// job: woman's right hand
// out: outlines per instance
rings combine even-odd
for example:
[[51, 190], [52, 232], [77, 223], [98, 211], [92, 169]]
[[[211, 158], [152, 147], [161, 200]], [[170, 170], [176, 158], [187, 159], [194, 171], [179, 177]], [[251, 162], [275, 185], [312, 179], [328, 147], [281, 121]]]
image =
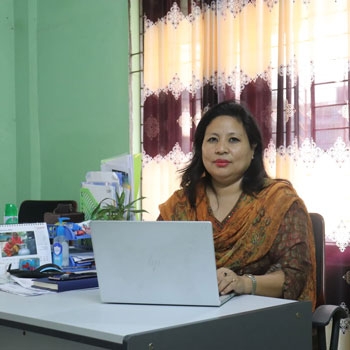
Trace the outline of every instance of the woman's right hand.
[[244, 277], [238, 275], [230, 269], [222, 267], [224, 268], [219, 268], [217, 271], [217, 276], [218, 286], [220, 294], [224, 295], [229, 293], [234, 292], [238, 294], [244, 294], [246, 289], [246, 282]]

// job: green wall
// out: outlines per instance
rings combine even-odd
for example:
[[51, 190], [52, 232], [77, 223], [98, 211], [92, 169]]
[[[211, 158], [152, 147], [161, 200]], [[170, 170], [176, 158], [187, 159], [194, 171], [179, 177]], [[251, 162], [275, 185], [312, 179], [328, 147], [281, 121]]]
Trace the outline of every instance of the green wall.
[[16, 201], [16, 127], [14, 82], [14, 35], [13, 0], [0, 0], [0, 41], [1, 45], [0, 54], [0, 120], [1, 124], [0, 129], [0, 216], [0, 222], [2, 222], [4, 203], [7, 201]]
[[129, 43], [128, 0], [0, 0], [1, 21], [0, 26], [0, 39], [7, 52], [0, 54], [0, 90], [3, 101], [0, 115], [5, 121], [2, 128], [0, 157], [7, 170], [0, 173], [0, 182], [5, 185], [0, 196], [0, 213], [6, 202], [20, 203], [26, 199], [74, 199], [79, 201], [80, 184], [88, 170], [99, 170], [100, 160], [130, 151], [129, 132]]

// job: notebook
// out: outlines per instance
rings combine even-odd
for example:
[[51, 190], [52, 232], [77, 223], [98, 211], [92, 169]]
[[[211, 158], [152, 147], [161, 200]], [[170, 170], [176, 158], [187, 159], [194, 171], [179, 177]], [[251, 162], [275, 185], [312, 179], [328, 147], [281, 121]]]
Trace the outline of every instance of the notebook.
[[167, 305], [220, 306], [234, 295], [219, 296], [217, 281], [212, 226], [211, 222], [194, 221], [91, 221], [92, 242], [100, 293], [101, 301], [107, 303], [150, 304]]

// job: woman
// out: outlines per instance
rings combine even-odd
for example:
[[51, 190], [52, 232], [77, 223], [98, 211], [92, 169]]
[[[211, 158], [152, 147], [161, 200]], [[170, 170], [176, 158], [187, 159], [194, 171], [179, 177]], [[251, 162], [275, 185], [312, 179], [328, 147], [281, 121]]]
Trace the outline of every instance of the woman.
[[164, 203], [159, 206], [160, 211], [159, 220], [192, 220], [211, 221], [213, 225], [219, 292], [225, 294], [234, 291], [240, 294], [252, 294], [298, 300], [310, 300], [315, 307], [315, 253], [311, 222], [306, 207], [289, 182], [285, 180], [274, 180], [268, 177], [263, 164], [263, 145], [260, 131], [254, 119], [245, 108], [235, 102], [222, 102], [207, 111], [199, 123], [195, 134], [192, 160], [182, 173], [181, 189], [177, 191]]

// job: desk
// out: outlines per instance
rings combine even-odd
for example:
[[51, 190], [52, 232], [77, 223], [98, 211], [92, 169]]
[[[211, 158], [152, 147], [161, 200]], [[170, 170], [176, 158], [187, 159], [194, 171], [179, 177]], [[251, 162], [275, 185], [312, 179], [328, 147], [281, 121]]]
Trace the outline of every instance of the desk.
[[41, 350], [72, 349], [76, 350], [117, 349], [137, 350], [180, 349], [227, 349], [227, 344], [231, 344], [230, 349], [243, 350], [258, 349], [281, 350], [311, 350], [311, 304], [307, 302], [297, 302], [279, 299], [247, 295], [237, 296], [220, 307], [157, 306], [141, 305], [101, 304], [98, 289], [49, 294], [33, 297], [24, 297], [0, 292], [0, 349], [32, 349]]

